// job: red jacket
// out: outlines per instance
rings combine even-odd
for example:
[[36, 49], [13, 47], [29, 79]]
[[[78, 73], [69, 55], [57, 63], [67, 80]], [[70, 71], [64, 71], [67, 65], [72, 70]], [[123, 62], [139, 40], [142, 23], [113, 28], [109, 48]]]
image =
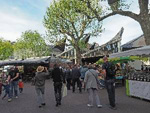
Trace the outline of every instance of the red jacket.
[[23, 88], [24, 86], [23, 82], [19, 82], [18, 86], [19, 84], [19, 88]]

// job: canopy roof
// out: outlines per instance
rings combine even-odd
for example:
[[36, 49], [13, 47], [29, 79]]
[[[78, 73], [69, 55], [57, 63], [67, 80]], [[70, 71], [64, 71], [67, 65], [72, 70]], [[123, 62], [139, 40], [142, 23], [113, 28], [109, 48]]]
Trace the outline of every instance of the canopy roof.
[[0, 66], [11, 65], [39, 65], [51, 63], [71, 63], [72, 61], [65, 59], [59, 59], [61, 58], [46, 56], [48, 57], [40, 57], [42, 58], [38, 57], [34, 58], [30, 58], [23, 60], [18, 60], [20, 59], [14, 60], [15, 59], [11, 60], [8, 60], [0, 61]]
[[110, 56], [110, 58], [120, 57], [133, 56], [142, 56], [147, 57], [145, 56], [150, 56], [150, 46], [146, 46], [139, 48], [126, 51], [112, 54], [108, 55]]
[[49, 61], [50, 57], [45, 57], [41, 58], [37, 57], [39, 58], [31, 58], [23, 60], [17, 59], [18, 60], [12, 59], [14, 60], [8, 60], [0, 61], [0, 66], [11, 65], [19, 65], [32, 64], [32, 65], [35, 64], [45, 64], [49, 63]]

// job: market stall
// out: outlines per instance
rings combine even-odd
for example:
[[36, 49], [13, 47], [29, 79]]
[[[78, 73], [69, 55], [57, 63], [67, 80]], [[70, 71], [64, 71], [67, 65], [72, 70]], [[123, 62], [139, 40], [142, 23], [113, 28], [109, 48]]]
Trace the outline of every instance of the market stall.
[[73, 62], [67, 59], [62, 59], [55, 57], [45, 56], [47, 57], [37, 57], [33, 58], [21, 59], [13, 59], [0, 61], [0, 68], [1, 66], [12, 65], [17, 65], [15, 66], [22, 65], [48, 65], [50, 63], [71, 63]]
[[[116, 70], [115, 68], [116, 72], [115, 79], [116, 86], [124, 86], [125, 80], [125, 76], [127, 71], [125, 70], [125, 66], [122, 66], [123, 63], [124, 65], [124, 63], [129, 61], [133, 61], [138, 58], [140, 57], [133, 56], [129, 56], [127, 57], [122, 57], [116, 58], [118, 57], [114, 58], [109, 58], [108, 60], [114, 64], [115, 64]], [[99, 59], [97, 62], [97, 64], [103, 64], [103, 62], [104, 64], [103, 59]]]
[[[138, 97], [142, 99], [150, 100], [150, 71], [148, 70], [149, 71], [142, 70], [138, 71], [140, 70], [135, 70], [132, 68], [131, 68], [128, 73], [127, 75], [126, 86], [126, 94], [129, 96]], [[148, 60], [148, 58], [150, 55], [150, 46], [146, 46], [144, 47], [143, 47], [136, 49], [131, 50], [123, 52], [117, 53], [110, 55], [110, 58], [129, 57], [127, 56], [136, 56], [138, 60], [146, 60], [144, 59]]]

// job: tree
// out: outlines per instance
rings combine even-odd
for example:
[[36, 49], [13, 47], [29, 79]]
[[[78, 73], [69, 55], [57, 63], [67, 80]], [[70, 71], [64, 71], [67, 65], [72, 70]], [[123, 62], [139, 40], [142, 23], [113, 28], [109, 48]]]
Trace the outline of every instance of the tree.
[[[92, 6], [92, 2], [91, 1], [93, 0], [78, 0], [84, 2], [91, 11], [92, 12], [96, 15], [92, 16], [91, 16], [84, 10], [83, 9], [81, 10], [77, 8], [77, 12], [80, 13], [84, 14], [85, 15], [90, 19], [92, 19], [97, 18], [99, 22], [100, 21], [101, 21], [111, 16], [113, 16], [117, 14], [124, 16], [127, 16], [133, 19], [138, 22], [139, 22], [139, 23], [144, 34], [145, 40], [147, 45], [150, 45], [150, 7], [149, 0], [138, 0], [138, 1], [140, 12], [139, 14], [134, 13], [131, 11], [127, 11], [127, 8], [128, 10], [130, 5], [128, 5], [126, 0], [108, 0], [108, 2], [111, 7], [112, 8], [108, 8], [104, 10], [103, 11], [103, 16], [101, 13], [97, 12], [97, 10]], [[99, 3], [97, 7], [100, 7], [100, 5], [102, 2], [103, 1], [107, 1], [105, 0], [99, 0]]]
[[13, 55], [13, 47], [10, 41], [5, 40], [1, 38], [0, 39], [0, 60], [4, 60], [7, 59]]
[[17, 40], [18, 41], [14, 44], [15, 56], [15, 57], [24, 59], [26, 58], [33, 57], [37, 57], [46, 56], [50, 55], [50, 48], [48, 48], [48, 47], [45, 42], [45, 41], [41, 35], [36, 31], [35, 31], [27, 30], [29, 31], [25, 31], [24, 34], [23, 32], [21, 38]]
[[[76, 12], [77, 7], [80, 9], [84, 8], [88, 14], [88, 15], [93, 16], [95, 15], [89, 10], [84, 2], [76, 0], [58, 0], [60, 1], [55, 1], [51, 4], [47, 10], [46, 14], [44, 18], [44, 25], [47, 29], [49, 36], [51, 39], [51, 40], [55, 42], [60, 39], [65, 37], [74, 48], [76, 51], [76, 61], [77, 63], [81, 63], [81, 51], [80, 47], [81, 43], [83, 44], [83, 39], [88, 38], [90, 37], [88, 36], [98, 36], [101, 31], [101, 23], [99, 22], [95, 19], [89, 19], [84, 15]], [[101, 9], [97, 9], [97, 12], [101, 13]], [[94, 6], [96, 2], [92, 2], [92, 6], [94, 7]], [[86, 44], [87, 42], [84, 41]]]

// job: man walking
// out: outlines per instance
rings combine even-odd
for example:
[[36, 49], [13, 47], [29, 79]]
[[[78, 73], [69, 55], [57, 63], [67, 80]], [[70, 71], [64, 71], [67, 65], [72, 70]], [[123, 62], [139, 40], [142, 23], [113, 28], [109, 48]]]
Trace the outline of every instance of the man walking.
[[58, 105], [61, 105], [62, 95], [62, 84], [65, 83], [65, 78], [64, 80], [65, 76], [64, 78], [62, 68], [61, 70], [57, 63], [55, 64], [54, 65], [54, 69], [52, 71], [52, 77], [54, 84], [54, 88], [56, 103], [56, 107], [58, 107]]
[[115, 68], [111, 62], [108, 62], [108, 59], [105, 55], [103, 59], [104, 61], [104, 63], [102, 67], [104, 71], [105, 79], [106, 87], [108, 94], [109, 101], [110, 105], [110, 108], [116, 110], [115, 97]]
[[74, 94], [75, 91], [76, 81], [79, 88], [79, 92], [81, 93], [82, 91], [81, 86], [82, 88], [81, 83], [81, 82], [79, 78], [80, 78], [81, 74], [80, 75], [80, 71], [77, 66], [78, 65], [74, 65], [74, 68], [72, 70], [72, 75], [71, 73], [72, 77], [73, 87], [72, 91]]
[[11, 69], [10, 73], [9, 71], [8, 79], [10, 82], [10, 98], [8, 99], [9, 103], [14, 95], [16, 99], [17, 97], [18, 99], [18, 84], [19, 76], [19, 72], [18, 68], [13, 66]]

